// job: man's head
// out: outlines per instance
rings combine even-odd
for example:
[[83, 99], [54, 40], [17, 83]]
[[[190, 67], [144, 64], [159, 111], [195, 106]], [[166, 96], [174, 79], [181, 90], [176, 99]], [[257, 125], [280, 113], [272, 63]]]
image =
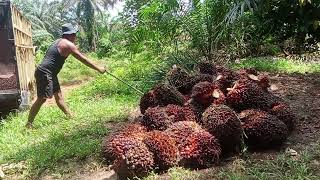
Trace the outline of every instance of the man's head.
[[62, 26], [62, 35], [63, 33], [62, 37], [69, 40], [69, 41], [74, 42], [75, 42], [76, 38], [76, 36], [77, 30], [71, 25], [73, 24], [68, 23], [63, 25]]

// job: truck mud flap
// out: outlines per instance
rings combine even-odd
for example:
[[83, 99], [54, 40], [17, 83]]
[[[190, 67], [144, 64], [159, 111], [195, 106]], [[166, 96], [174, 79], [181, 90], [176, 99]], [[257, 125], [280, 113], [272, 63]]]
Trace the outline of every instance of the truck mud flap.
[[20, 94], [18, 90], [3, 90], [1, 91], [0, 92], [0, 112], [10, 111], [11, 110], [18, 109], [20, 104]]

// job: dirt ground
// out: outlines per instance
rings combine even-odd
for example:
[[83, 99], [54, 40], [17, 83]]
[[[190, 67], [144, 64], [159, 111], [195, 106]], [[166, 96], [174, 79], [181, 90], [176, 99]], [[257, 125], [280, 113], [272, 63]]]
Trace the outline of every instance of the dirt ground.
[[[76, 89], [83, 85], [84, 84], [80, 81], [79, 83], [77, 80], [77, 82], [66, 84], [61, 85], [61, 90], [64, 98], [65, 97], [73, 90]], [[50, 98], [52, 99], [47, 99], [47, 100], [44, 105], [45, 106], [49, 106], [56, 105], [56, 103], [54, 97]], [[35, 98], [32, 103], [34, 103], [36, 99], [37, 98]]]
[[315, 143], [320, 140], [320, 78], [320, 74], [308, 74], [304, 75], [298, 74], [291, 75], [273, 75], [271, 79], [276, 89], [274, 92], [288, 101], [298, 118], [297, 119], [296, 129], [289, 138], [286, 144], [298, 150], [308, 145], [312, 145], [312, 143]]

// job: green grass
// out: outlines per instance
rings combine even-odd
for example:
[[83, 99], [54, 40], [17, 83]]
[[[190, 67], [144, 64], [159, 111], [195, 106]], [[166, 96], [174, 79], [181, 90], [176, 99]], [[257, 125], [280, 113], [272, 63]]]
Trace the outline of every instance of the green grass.
[[[86, 81], [92, 79], [93, 79], [97, 76], [97, 72], [96, 71], [91, 69], [73, 57], [71, 55], [66, 61], [64, 65], [64, 67], [59, 74], [60, 83], [63, 85], [64, 84], [81, 83], [82, 81]], [[101, 61], [94, 61], [95, 64], [102, 64], [101, 66], [103, 66], [103, 64]]]
[[0, 164], [23, 161], [27, 161], [28, 170], [27, 174], [33, 175], [37, 175], [46, 169], [54, 169], [57, 163], [71, 158], [82, 159], [100, 152], [100, 146], [102, 138], [109, 130], [105, 128], [106, 122], [115, 122], [125, 120], [131, 110], [136, 107], [137, 97], [133, 95], [114, 95], [114, 96], [97, 100], [98, 99], [83, 98], [83, 100], [72, 100], [68, 102], [71, 109], [75, 114], [74, 119], [66, 119], [57, 107], [44, 107], [40, 112], [35, 121], [35, 130], [26, 130], [24, 127], [27, 117], [27, 112], [16, 116], [12, 116], [3, 123], [0, 128]]
[[[249, 157], [241, 159], [237, 159], [233, 161], [228, 165], [223, 167], [219, 166], [210, 169], [197, 171], [180, 168], [174, 168], [170, 169], [166, 176], [168, 176], [167, 180], [168, 179], [181, 180], [194, 180], [215, 179], [219, 179], [223, 180], [227, 179], [234, 180], [239, 180], [256, 179], [263, 180], [274, 179], [278, 180], [307, 179], [319, 179], [320, 177], [319, 163], [320, 159], [320, 145], [318, 142], [318, 145], [313, 147], [307, 148], [301, 152], [299, 158], [293, 158], [281, 153], [273, 160], [268, 160], [250, 159], [250, 155], [248, 154]], [[160, 179], [160, 176], [156, 174], [151, 174], [147, 177], [143, 179], [148, 180], [153, 180]]]
[[241, 63], [235, 63], [230, 66], [237, 69], [241, 68], [248, 67], [253, 67], [260, 71], [274, 72], [285, 73], [319, 73], [320, 71], [320, 63], [311, 63], [301, 62], [280, 58], [247, 58], [249, 59], [244, 59], [239, 62]]
[[[66, 119], [62, 112], [55, 106], [43, 106], [34, 122], [35, 129], [31, 130], [24, 129], [27, 120], [28, 112], [22, 112], [17, 114], [13, 114], [0, 124], [0, 164], [9, 164], [22, 162], [26, 167], [18, 172], [10, 172], [14, 174], [20, 174], [24, 178], [28, 177], [37, 179], [44, 171], [53, 171], [70, 160], [80, 162], [90, 157], [97, 157], [100, 161], [101, 147], [101, 143], [104, 136], [113, 129], [106, 128], [106, 124], [110, 122], [114, 123], [126, 120], [131, 110], [135, 109], [138, 105], [140, 95], [133, 91], [124, 84], [107, 75], [100, 75], [94, 72], [95, 79], [78, 89], [74, 91], [66, 97], [66, 101], [71, 110], [76, 116], [72, 119]], [[112, 69], [112, 73], [143, 90], [151, 86], [150, 82], [141, 81], [137, 81], [137, 78], [145, 77], [152, 73], [150, 66], [143, 68], [142, 67], [152, 63], [141, 57], [137, 57], [134, 62], [128, 58], [111, 57], [100, 61], [106, 64]], [[75, 77], [79, 77], [82, 73], [88, 77], [87, 71], [93, 71], [83, 65], [78, 66], [75, 62], [67, 62], [65, 68], [61, 73], [61, 80], [68, 82], [72, 82]], [[138, 72], [136, 69], [143, 69]]]
[[296, 158], [292, 158], [285, 154], [281, 154], [277, 156], [275, 160], [267, 160], [261, 161], [256, 159], [254, 160], [250, 159], [245, 161], [235, 170], [231, 171], [221, 172], [219, 175], [220, 178], [239, 179], [289, 179], [287, 180], [294, 179], [317, 179], [320, 177], [317, 171], [318, 169], [313, 165], [313, 160], [318, 159], [320, 154], [319, 148], [319, 144], [318, 146], [310, 148], [312, 149], [307, 148], [300, 153], [300, 157]]

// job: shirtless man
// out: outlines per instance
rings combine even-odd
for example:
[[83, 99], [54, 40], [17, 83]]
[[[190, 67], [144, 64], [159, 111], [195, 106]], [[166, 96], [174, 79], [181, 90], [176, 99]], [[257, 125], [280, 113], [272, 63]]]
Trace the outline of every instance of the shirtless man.
[[58, 106], [68, 117], [72, 116], [64, 101], [57, 76], [62, 68], [65, 61], [70, 54], [83, 63], [89, 67], [103, 74], [103, 73], [107, 72], [105, 68], [96, 66], [86, 57], [78, 50], [74, 43], [76, 39], [76, 35], [77, 31], [75, 29], [70, 23], [62, 25], [62, 38], [58, 39], [51, 45], [47, 51], [45, 56], [41, 63], [37, 68], [35, 72], [35, 75], [37, 87], [37, 99], [32, 106], [29, 114], [28, 121], [25, 127], [32, 128], [32, 124], [34, 120], [42, 105], [45, 103], [46, 99], [54, 97], [56, 102]]

